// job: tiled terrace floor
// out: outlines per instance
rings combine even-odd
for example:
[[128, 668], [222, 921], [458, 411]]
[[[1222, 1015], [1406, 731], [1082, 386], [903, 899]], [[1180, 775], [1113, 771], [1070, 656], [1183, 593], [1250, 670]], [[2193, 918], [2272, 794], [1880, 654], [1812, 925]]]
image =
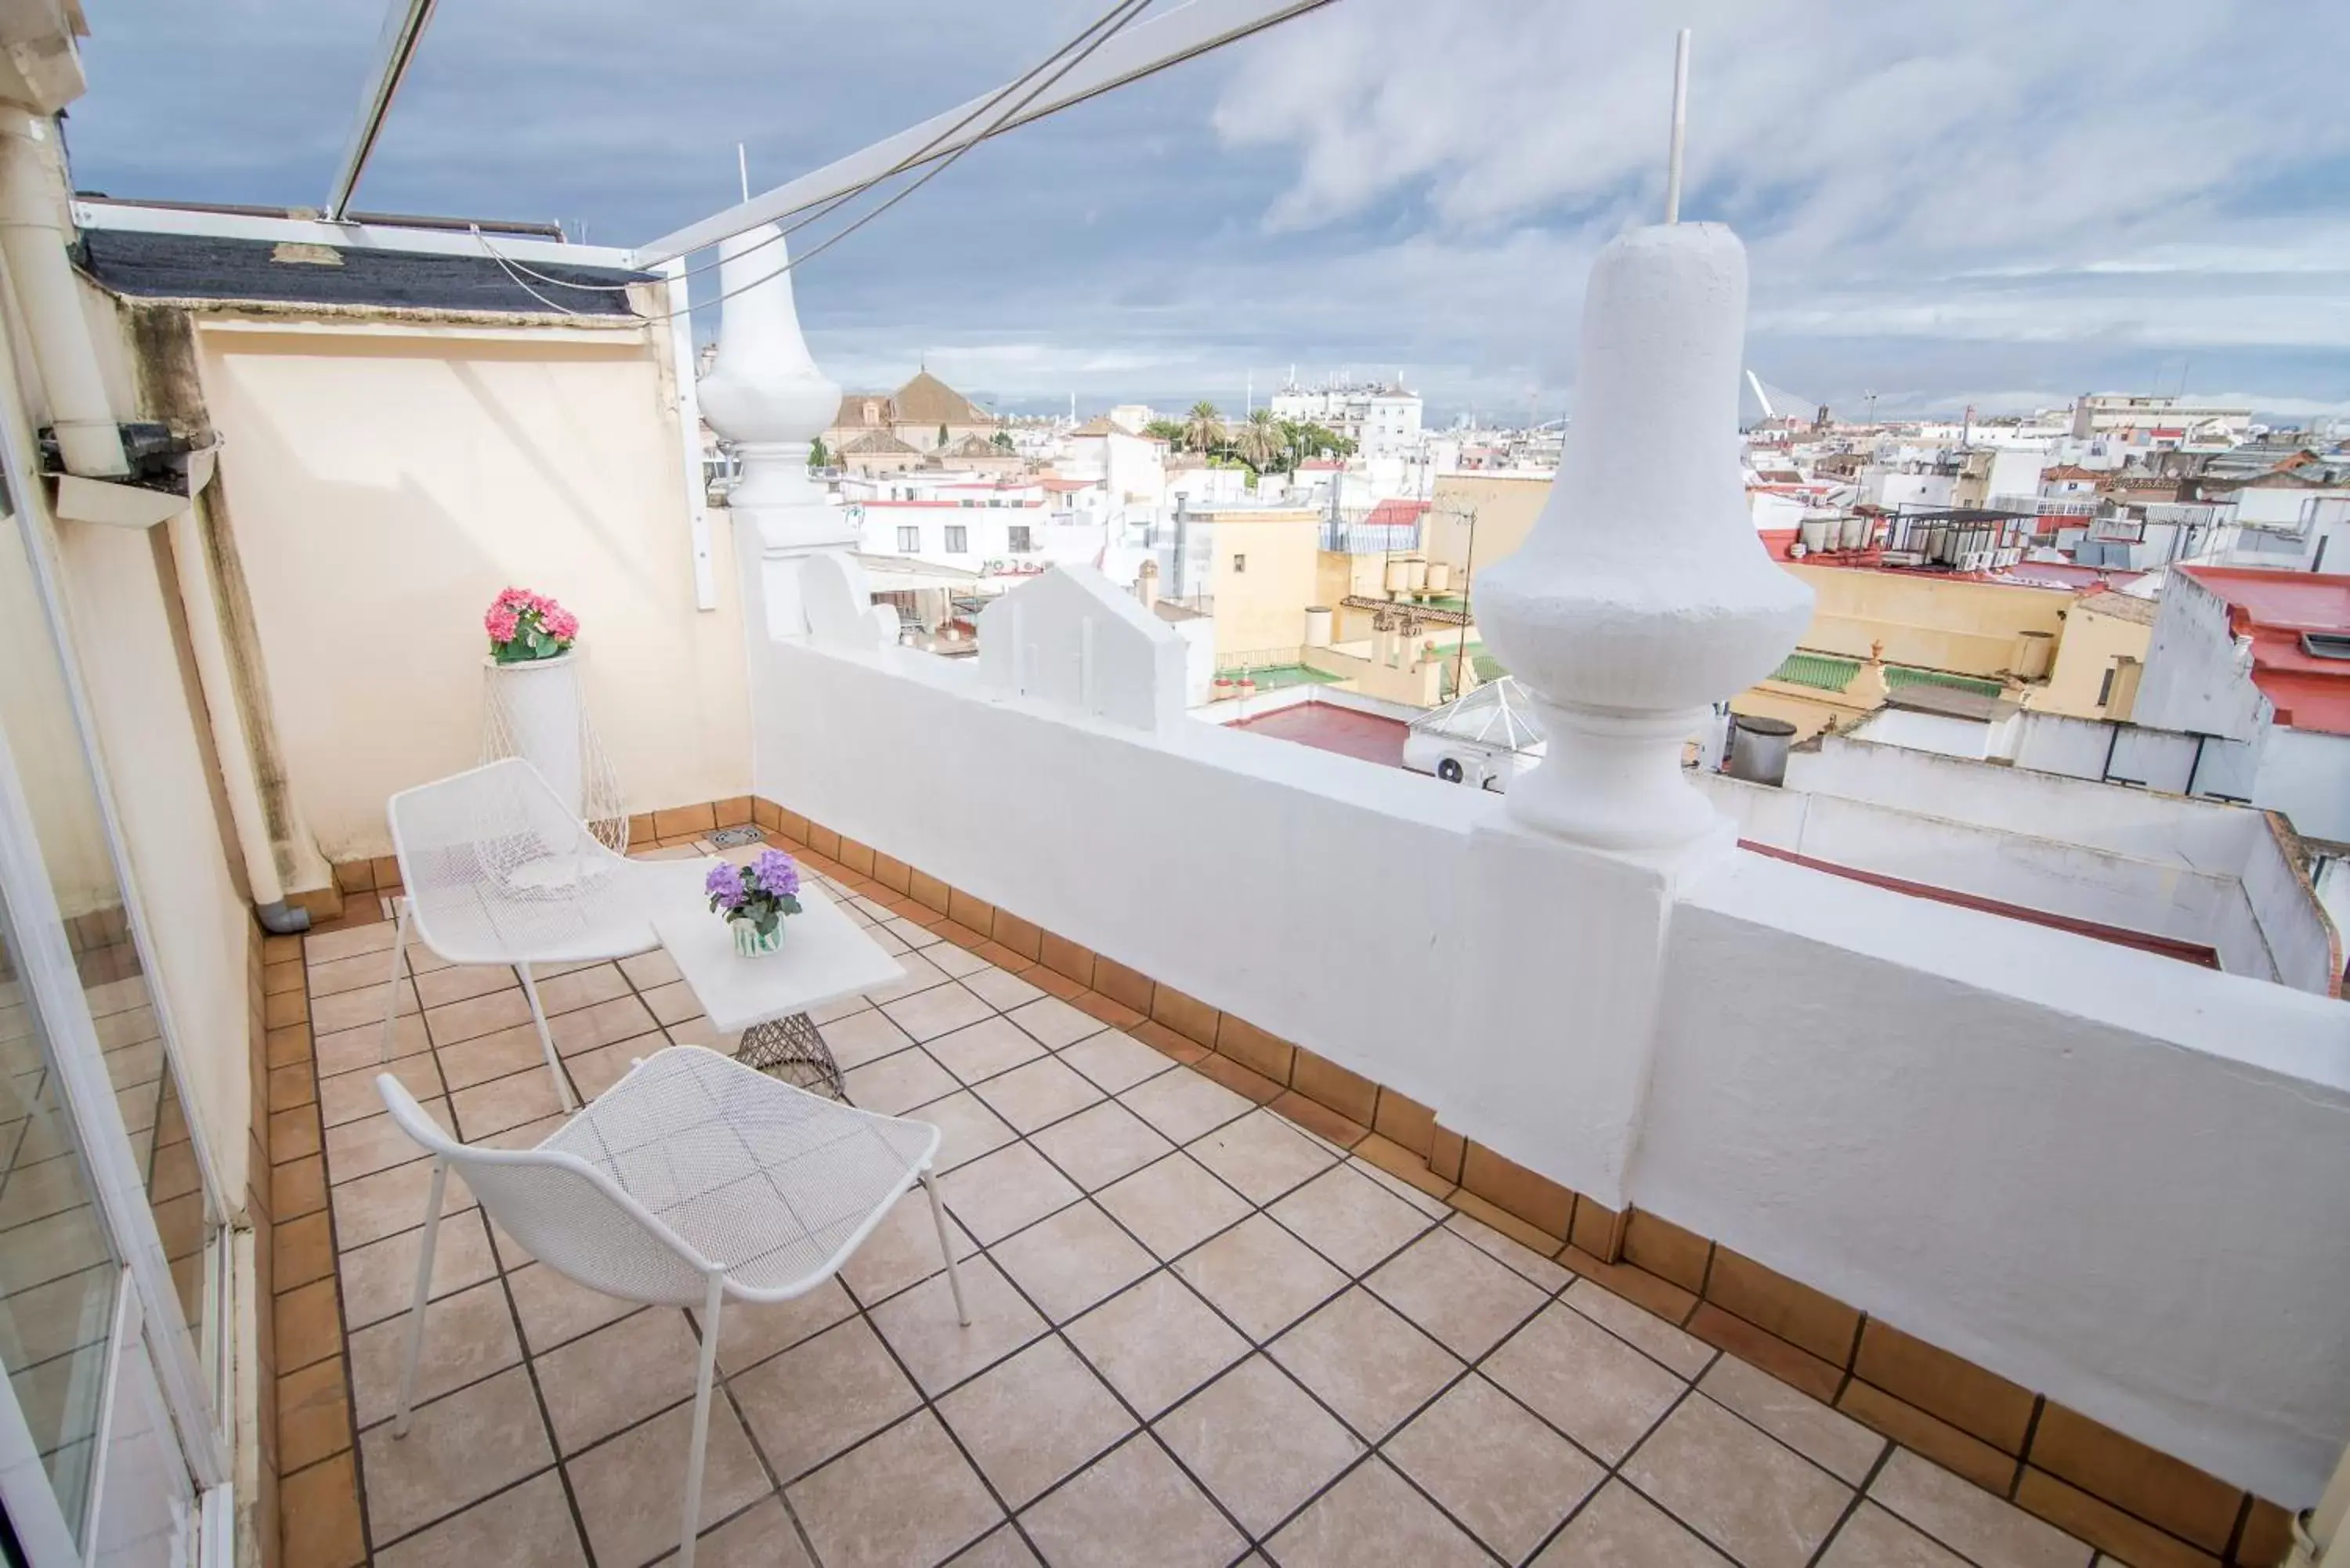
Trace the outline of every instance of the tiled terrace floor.
[[[1103, 1564], [1542, 1564], [2087, 1568], [2090, 1549], [1022, 979], [879, 905], [862, 906], [884, 944], [906, 950], [907, 982], [819, 1016], [857, 1104], [936, 1121], [974, 1323], [958, 1326], [919, 1189], [824, 1290], [785, 1308], [730, 1307], [721, 1335], [701, 1561], [737, 1565]], [[342, 1568], [363, 1549], [380, 1567], [638, 1568], [673, 1548], [697, 1339], [693, 1314], [629, 1306], [576, 1288], [528, 1259], [452, 1184], [412, 1434], [395, 1442], [388, 1427], [429, 1166], [383, 1116], [373, 1088], [389, 924], [314, 935], [306, 953], [333, 1251], [347, 1355], [317, 1367], [348, 1371], [362, 1520], [347, 1532], [307, 1512], [288, 1528], [288, 1568]], [[435, 1116], [468, 1140], [524, 1145], [556, 1126], [556, 1099], [510, 972], [447, 967], [418, 952], [404, 988], [396, 1070]], [[559, 1048], [579, 1092], [590, 1096], [667, 1043], [719, 1044], [663, 955], [577, 968], [542, 983]], [[287, 1511], [335, 1508], [334, 1488], [287, 1482]], [[350, 1455], [313, 1461], [349, 1493]]]

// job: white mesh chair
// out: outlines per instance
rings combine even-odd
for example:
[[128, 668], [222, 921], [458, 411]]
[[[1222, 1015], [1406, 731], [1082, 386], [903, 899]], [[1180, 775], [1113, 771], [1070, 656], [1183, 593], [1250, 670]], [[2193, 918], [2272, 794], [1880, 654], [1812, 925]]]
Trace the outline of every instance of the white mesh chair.
[[402, 880], [380, 1060], [390, 1060], [404, 951], [411, 931], [436, 953], [454, 963], [511, 966], [520, 980], [564, 1108], [578, 1104], [559, 1062], [531, 971], [532, 964], [616, 960], [659, 945], [650, 921], [661, 902], [692, 902], [706, 867], [702, 862], [630, 861], [602, 845], [527, 762], [510, 757], [391, 795], [387, 812]]
[[960, 1322], [971, 1322], [931, 1166], [941, 1136], [931, 1124], [867, 1112], [802, 1091], [699, 1046], [671, 1046], [639, 1062], [617, 1084], [533, 1149], [506, 1151], [475, 1147], [450, 1139], [392, 1075], [379, 1075], [376, 1085], [394, 1120], [435, 1158], [404, 1354], [394, 1438], [407, 1435], [446, 1175], [453, 1167], [487, 1215], [541, 1262], [587, 1288], [637, 1303], [700, 1308], [700, 1355], [677, 1568], [691, 1568], [723, 1302], [775, 1303], [799, 1297], [826, 1282], [917, 1179], [927, 1189]]

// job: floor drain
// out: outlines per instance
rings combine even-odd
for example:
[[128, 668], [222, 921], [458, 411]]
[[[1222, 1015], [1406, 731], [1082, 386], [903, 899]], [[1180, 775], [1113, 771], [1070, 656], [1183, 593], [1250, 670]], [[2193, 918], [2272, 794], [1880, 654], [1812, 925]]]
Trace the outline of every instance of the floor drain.
[[711, 844], [721, 849], [734, 847], [764, 842], [764, 834], [755, 826], [745, 826], [720, 829], [709, 836]]

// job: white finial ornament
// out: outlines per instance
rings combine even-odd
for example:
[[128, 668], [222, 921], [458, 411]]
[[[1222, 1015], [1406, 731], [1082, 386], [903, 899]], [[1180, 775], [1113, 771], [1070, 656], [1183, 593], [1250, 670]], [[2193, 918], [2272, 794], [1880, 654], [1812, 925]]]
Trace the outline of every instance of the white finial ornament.
[[1737, 416], [1746, 294], [1744, 248], [1726, 225], [1690, 223], [1638, 228], [1609, 244], [1595, 263], [1585, 301], [1575, 412], [1550, 497], [1523, 546], [1474, 580], [1475, 618], [1500, 659], [1533, 694], [1548, 736], [1545, 760], [1511, 785], [1507, 807], [1517, 821], [1592, 846], [1667, 858], [1727, 834], [1727, 823], [1680, 774], [1683, 741], [1697, 734], [1711, 706], [1768, 675], [1800, 638], [1812, 611], [1811, 589], [1770, 561], [1749, 520], [1737, 448]]

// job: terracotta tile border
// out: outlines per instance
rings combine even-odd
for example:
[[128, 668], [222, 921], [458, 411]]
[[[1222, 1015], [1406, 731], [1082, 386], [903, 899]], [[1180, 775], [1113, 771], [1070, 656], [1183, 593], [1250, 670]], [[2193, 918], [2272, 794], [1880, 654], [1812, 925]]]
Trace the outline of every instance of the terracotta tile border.
[[[745, 820], [784, 839], [808, 866], [1211, 1076], [1454, 1207], [2108, 1552], [2130, 1561], [2227, 1563], [2231, 1568], [2275, 1568], [2290, 1540], [2287, 1512], [1645, 1210], [1613, 1210], [1446, 1128], [1430, 1107], [894, 857], [760, 796], [736, 797], [631, 815], [632, 847], [680, 843]], [[338, 1416], [321, 1372], [295, 1382], [286, 1353], [308, 1355], [309, 1293], [323, 1292], [334, 1356], [342, 1355], [333, 1277], [292, 1288], [278, 1298], [272, 1386], [291, 1388], [266, 1415], [267, 1442], [311, 1463], [284, 1479], [308, 1505], [349, 1469], [348, 1397]], [[316, 1105], [274, 1105], [271, 1070], [310, 1062], [307, 998], [256, 971], [255, 1127], [269, 1127], [270, 1195], [302, 1203], [319, 1142]], [[381, 898], [399, 889], [396, 863], [380, 857], [338, 865], [319, 932], [382, 919]], [[256, 1259], [265, 1278], [273, 1265], [256, 1223]]]
[[863, 876], [920, 910], [919, 921], [1035, 983], [1534, 1249], [2102, 1549], [2130, 1561], [2201, 1563], [2273, 1568], [2289, 1541], [2289, 1516], [2278, 1507], [2117, 1433], [1648, 1210], [1614, 1211], [1445, 1128], [1428, 1106], [1070, 939], [772, 803], [754, 797], [752, 815], [836, 875]]

